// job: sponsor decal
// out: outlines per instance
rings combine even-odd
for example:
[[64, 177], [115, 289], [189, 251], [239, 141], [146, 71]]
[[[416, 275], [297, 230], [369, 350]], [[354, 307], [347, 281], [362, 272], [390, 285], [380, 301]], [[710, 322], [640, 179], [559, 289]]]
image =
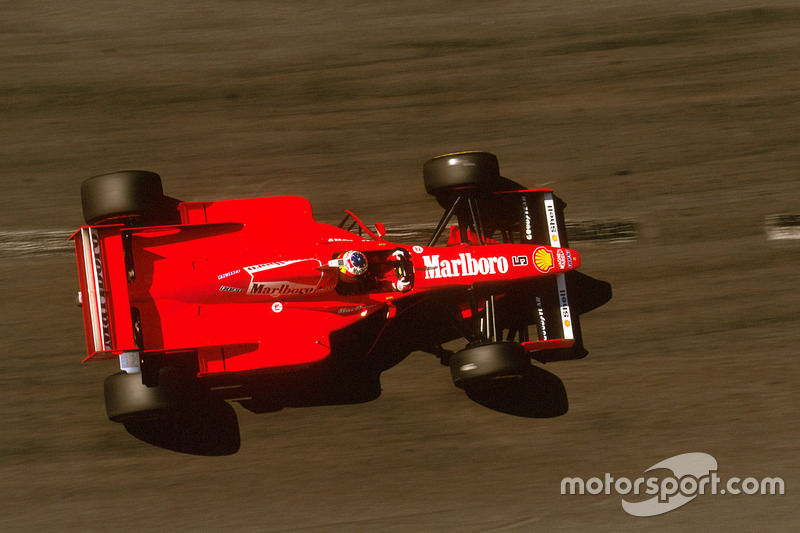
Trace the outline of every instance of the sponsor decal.
[[559, 269], [563, 270], [566, 266], [566, 255], [563, 249], [560, 249], [556, 251], [556, 256]]
[[536, 268], [541, 272], [546, 273], [553, 269], [554, 263], [552, 252], [544, 247], [538, 247], [533, 253], [533, 262]]
[[103, 348], [110, 348], [112, 342], [110, 330], [110, 320], [106, 296], [105, 295], [105, 281], [102, 263], [101, 250], [98, 235], [96, 231], [91, 231], [92, 252], [97, 283], [96, 289], [100, 315], [103, 339]]
[[223, 292], [240, 293], [242, 293], [244, 290], [240, 288], [231, 287], [227, 286], [220, 286], [219, 290]]
[[566, 290], [565, 288], [561, 288], [559, 291], [559, 298], [562, 306], [567, 306], [568, 304], [568, 300]]
[[413, 248], [412, 249], [414, 253], [421, 253], [424, 251], [422, 246], [417, 246], [413, 246]]
[[528, 264], [528, 260], [527, 256], [513, 256], [512, 259], [512, 265], [515, 266], [527, 266]]
[[276, 313], [280, 313], [283, 309], [283, 304], [280, 302], [274, 302], [271, 307], [272, 311]]
[[551, 194], [547, 194], [545, 198], [545, 204], [547, 224], [551, 239], [555, 246], [560, 246], [560, 239], [558, 231], [558, 227], [556, 213], [554, 202]]
[[507, 258], [503, 256], [497, 257], [484, 257], [477, 259], [473, 258], [469, 252], [460, 254], [458, 259], [445, 260], [440, 260], [439, 255], [428, 256], [424, 254], [423, 259], [425, 267], [425, 279], [433, 279], [468, 276], [484, 275], [505, 274], [508, 270], [509, 266]]
[[360, 312], [365, 309], [365, 307], [361, 305], [358, 306], [341, 308], [337, 310], [337, 314], [342, 315], [354, 314], [355, 313]]
[[537, 311], [540, 329], [541, 330], [542, 340], [548, 340], [548, 337], [546, 327], [546, 321], [542, 304], [541, 298], [537, 295], [535, 299], [536, 301]]
[[241, 272], [241, 269], [237, 269], [237, 270], [232, 271], [218, 276], [218, 280], [222, 280], [223, 279], [239, 273]]
[[271, 297], [290, 296], [309, 294], [315, 291], [315, 286], [300, 284], [288, 281], [272, 281], [270, 282], [251, 282], [247, 292], [248, 294], [261, 295], [266, 295]]
[[287, 261], [280, 261], [249, 266], [244, 268], [245, 271], [251, 274], [268, 270], [274, 269], [293, 264], [298, 263], [305, 261], [306, 260], [291, 260]]
[[564, 334], [564, 338], [572, 339], [574, 336], [571, 324], [571, 317], [566, 286], [565, 276], [563, 274], [558, 276], [557, 281], [558, 291]]
[[566, 250], [566, 256], [568, 267], [568, 268], [572, 269], [573, 267], [573, 262], [571, 254], [569, 250]]
[[342, 238], [328, 238], [327, 242], [329, 243], [338, 242], [352, 242], [356, 239]]
[[529, 241], [533, 240], [533, 237], [531, 219], [529, 209], [526, 196], [523, 195], [522, 198], [523, 214], [525, 221], [525, 226], [524, 230], [525, 232], [525, 239]]

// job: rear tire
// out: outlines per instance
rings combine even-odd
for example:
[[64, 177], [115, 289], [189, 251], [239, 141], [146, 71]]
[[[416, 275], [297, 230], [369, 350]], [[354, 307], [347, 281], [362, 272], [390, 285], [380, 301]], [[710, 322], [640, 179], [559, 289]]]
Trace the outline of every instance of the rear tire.
[[123, 221], [130, 218], [156, 219], [163, 215], [162, 211], [166, 202], [159, 174], [146, 171], [122, 171], [89, 178], [81, 184], [81, 196], [84, 219], [88, 225], [117, 220]]
[[499, 186], [501, 181], [498, 160], [492, 153], [478, 151], [442, 155], [427, 161], [423, 167], [423, 175], [426, 191], [438, 198], [442, 196], [451, 195], [455, 190], [472, 189], [478, 192], [490, 192], [496, 190]]
[[148, 387], [142, 383], [142, 373], [128, 374], [124, 372], [113, 374], [106, 379], [104, 385], [104, 391], [107, 415], [110, 420], [116, 422], [124, 422], [134, 420], [146, 420], [162, 418], [170, 415], [176, 412], [190, 401], [195, 390], [188, 381], [172, 369], [162, 368], [159, 372], [158, 386]]
[[529, 373], [531, 366], [530, 359], [520, 344], [511, 342], [503, 342], [499, 343], [485, 344], [463, 349], [453, 355], [450, 360], [451, 375], [455, 385], [462, 388], [476, 387], [506, 379], [521, 379]]

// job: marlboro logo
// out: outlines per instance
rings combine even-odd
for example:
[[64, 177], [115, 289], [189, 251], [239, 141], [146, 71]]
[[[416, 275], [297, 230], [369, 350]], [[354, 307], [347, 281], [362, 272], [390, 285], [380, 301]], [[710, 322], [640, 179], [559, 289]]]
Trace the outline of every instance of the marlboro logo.
[[274, 297], [302, 295], [314, 292], [315, 288], [314, 286], [299, 284], [287, 281], [280, 281], [278, 282], [252, 282], [247, 292], [254, 295], [263, 295]]
[[99, 306], [99, 311], [101, 322], [103, 338], [103, 349], [107, 349], [111, 347], [112, 341], [110, 330], [110, 322], [106, 292], [104, 272], [102, 263], [100, 242], [98, 233], [92, 229], [91, 233], [92, 249], [92, 255], [94, 259], [94, 263], [96, 282], [97, 299]]
[[477, 259], [473, 258], [470, 253], [460, 253], [458, 259], [441, 260], [439, 255], [428, 256], [424, 254], [423, 259], [425, 266], [425, 279], [432, 279], [467, 276], [503, 274], [508, 272], [509, 264], [508, 260], [505, 256], [495, 257], [485, 257]]

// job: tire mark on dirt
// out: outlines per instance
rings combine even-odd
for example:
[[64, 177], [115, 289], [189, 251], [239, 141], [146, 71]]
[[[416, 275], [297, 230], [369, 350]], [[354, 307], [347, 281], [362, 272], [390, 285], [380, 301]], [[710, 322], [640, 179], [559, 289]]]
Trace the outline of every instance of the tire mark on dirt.
[[[0, 231], [0, 257], [10, 257], [67, 253], [74, 251], [74, 245], [68, 239], [73, 231], [64, 229], [45, 229], [43, 230], [28, 230]], [[637, 240], [638, 235], [638, 225], [630, 221], [608, 220], [567, 221], [567, 229], [572, 242], [581, 242], [592, 241], [625, 242]], [[402, 244], [416, 244], [426, 242], [435, 230], [436, 224], [407, 224], [405, 225], [396, 225], [388, 229], [388, 239]]]

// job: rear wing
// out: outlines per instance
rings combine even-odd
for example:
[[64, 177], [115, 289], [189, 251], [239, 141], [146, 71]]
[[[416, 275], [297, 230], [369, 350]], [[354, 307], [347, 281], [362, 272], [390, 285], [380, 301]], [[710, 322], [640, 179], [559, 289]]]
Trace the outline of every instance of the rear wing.
[[80, 287], [79, 300], [83, 313], [87, 352], [88, 356], [83, 361], [116, 358], [120, 353], [137, 350], [134, 339], [132, 318], [127, 285], [127, 271], [123, 247], [123, 238], [120, 230], [121, 226], [100, 226], [98, 227], [83, 227], [70, 238], [75, 242]]

